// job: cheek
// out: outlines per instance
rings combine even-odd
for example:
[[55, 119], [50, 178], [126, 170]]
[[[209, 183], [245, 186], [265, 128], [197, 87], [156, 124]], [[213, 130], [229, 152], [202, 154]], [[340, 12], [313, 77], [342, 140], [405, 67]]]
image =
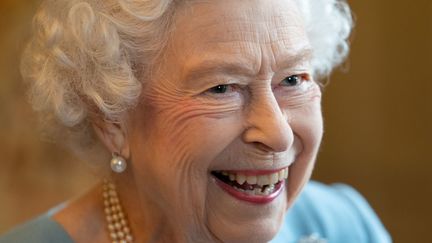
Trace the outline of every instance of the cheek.
[[297, 136], [299, 136], [303, 144], [303, 147], [307, 147], [314, 148], [318, 147], [322, 137], [323, 131], [323, 123], [320, 103], [318, 101], [310, 102], [307, 106], [294, 110], [290, 112], [292, 116], [291, 125], [294, 132]]
[[292, 119], [290, 123], [296, 138], [301, 145], [302, 149], [298, 155], [295, 163], [290, 168], [288, 183], [288, 207], [290, 207], [301, 190], [310, 177], [320, 145], [323, 132], [323, 126], [320, 102], [318, 97], [300, 108], [291, 110]]
[[148, 102], [138, 110], [133, 120], [132, 145], [131, 150], [135, 176], [139, 181], [138, 185], [152, 185], [141, 188], [146, 198], [150, 198], [174, 219], [181, 219], [190, 223], [178, 222], [187, 225], [201, 225], [200, 222], [204, 222], [208, 180], [208, 170], [217, 155], [236, 138], [241, 130], [241, 124], [240, 113], [230, 105], [223, 106], [207, 105], [186, 100], [171, 103], [166, 101]]
[[174, 102], [166, 99], [162, 100], [154, 99], [145, 103], [135, 116], [132, 134], [134, 139], [130, 142], [134, 148], [132, 153], [140, 173], [147, 173], [146, 177], [155, 180], [162, 178], [169, 178], [163, 187], [173, 187], [173, 185], [184, 185], [180, 188], [196, 188], [197, 182], [202, 184], [207, 178], [207, 172], [211, 161], [236, 137], [241, 130], [241, 123], [240, 114], [235, 105], [222, 105], [206, 104], [189, 99], [178, 100]]
[[289, 121], [292, 127], [294, 133], [300, 138], [302, 145], [306, 148], [307, 152], [314, 152], [307, 149], [310, 148], [315, 151], [319, 145], [321, 141], [323, 130], [323, 124], [321, 108], [321, 92], [318, 86], [316, 84], [309, 92], [299, 97], [298, 101], [292, 101], [299, 105], [292, 107], [288, 106], [288, 111]]
[[153, 137], [161, 143], [156, 149], [162, 148], [178, 158], [189, 161], [201, 161], [198, 163], [204, 163], [217, 154], [231, 141], [235, 138], [237, 133], [241, 131], [241, 106], [237, 99], [233, 102], [217, 102], [195, 97], [182, 97], [184, 98], [169, 100], [165, 98], [162, 100], [153, 100], [149, 103], [153, 108], [153, 114], [151, 114], [153, 127]]

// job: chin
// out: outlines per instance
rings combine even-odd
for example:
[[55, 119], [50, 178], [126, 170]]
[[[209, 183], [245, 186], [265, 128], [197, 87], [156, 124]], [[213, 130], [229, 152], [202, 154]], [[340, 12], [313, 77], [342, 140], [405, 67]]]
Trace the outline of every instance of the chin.
[[266, 225], [263, 221], [262, 225], [256, 226], [249, 226], [248, 229], [242, 230], [244, 229], [237, 229], [236, 232], [232, 232], [224, 238], [220, 240], [223, 242], [236, 243], [240, 242], [257, 243], [269, 242], [275, 237], [278, 232], [280, 228], [280, 224], [271, 226], [272, 225]]
[[[274, 238], [278, 232], [282, 224], [282, 219], [276, 219], [270, 218], [261, 220], [255, 223], [245, 223], [234, 228], [230, 227], [221, 229], [217, 232], [216, 236], [220, 241], [230, 243], [246, 242], [251, 243], [259, 243], [268, 242]], [[281, 215], [285, 215], [285, 213], [281, 213]]]
[[280, 191], [276, 197], [269, 201], [263, 200], [254, 201], [255, 197], [249, 198], [233, 196], [229, 191], [218, 183], [217, 178], [211, 178], [209, 184], [209, 191], [207, 201], [207, 220], [206, 225], [211, 233], [217, 241], [226, 242], [268, 242], [274, 238], [282, 225], [285, 215], [288, 203], [287, 198], [286, 185], [283, 183]]

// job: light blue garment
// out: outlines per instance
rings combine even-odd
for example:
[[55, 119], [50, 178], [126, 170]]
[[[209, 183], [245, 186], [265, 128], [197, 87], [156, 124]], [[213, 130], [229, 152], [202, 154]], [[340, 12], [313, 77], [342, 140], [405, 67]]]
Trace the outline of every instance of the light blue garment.
[[73, 243], [73, 241], [60, 224], [50, 218], [48, 214], [46, 214], [24, 224], [16, 228], [4, 236], [0, 237], [0, 243]]
[[329, 186], [316, 182], [309, 182], [306, 188], [294, 205], [289, 211], [285, 219], [285, 222], [277, 236], [270, 243], [313, 243], [388, 243], [392, 242], [388, 233], [372, 209], [361, 195], [351, 187], [343, 184], [336, 184]]
[[[389, 243], [391, 240], [389, 235], [373, 211], [362, 196], [349, 186], [338, 184], [330, 186], [315, 182], [310, 182], [300, 196], [295, 204], [289, 211], [281, 230], [271, 243]], [[26, 242], [37, 243], [73, 243], [72, 239], [61, 226], [50, 218], [48, 213], [17, 228], [0, 238], [0, 243], [22, 243]]]

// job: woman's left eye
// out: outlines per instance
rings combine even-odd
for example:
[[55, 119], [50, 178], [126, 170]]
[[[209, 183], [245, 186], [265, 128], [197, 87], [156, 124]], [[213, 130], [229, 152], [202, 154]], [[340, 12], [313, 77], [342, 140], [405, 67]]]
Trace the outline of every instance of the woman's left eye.
[[291, 75], [282, 80], [281, 84], [283, 85], [281, 86], [289, 86], [294, 87], [300, 85], [303, 80], [303, 77], [300, 75]]

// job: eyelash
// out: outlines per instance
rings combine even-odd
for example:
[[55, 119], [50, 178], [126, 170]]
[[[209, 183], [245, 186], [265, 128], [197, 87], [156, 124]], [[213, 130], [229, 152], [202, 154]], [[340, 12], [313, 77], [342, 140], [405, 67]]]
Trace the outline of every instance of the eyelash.
[[[306, 75], [296, 74], [298, 75], [292, 75], [285, 78], [280, 82], [281, 86], [288, 87], [299, 87], [303, 82], [308, 80], [308, 76], [307, 78]], [[232, 91], [238, 90], [238, 86], [235, 84], [219, 84], [213, 87], [212, 87], [205, 92], [216, 96], [225, 95], [229, 92], [226, 91], [229, 89]], [[281, 84], [285, 81], [289, 83], [286, 85]], [[294, 84], [291, 82], [295, 82]]]
[[[305, 79], [304, 75], [291, 75], [282, 80], [281, 83], [285, 82], [283, 81], [288, 81], [289, 83], [288, 85], [283, 85], [281, 86], [286, 86], [293, 87], [301, 85], [306, 78]], [[290, 82], [295, 82], [295, 84], [293, 84]]]
[[213, 87], [208, 90], [209, 92], [217, 94], [225, 93], [226, 91], [229, 87], [229, 85], [220, 84], [222, 85], [218, 85]]
[[238, 84], [219, 84], [205, 91], [206, 94], [209, 95], [219, 98], [224, 97], [230, 97], [233, 95], [237, 94], [239, 93], [235, 91], [239, 91], [241, 89]]

